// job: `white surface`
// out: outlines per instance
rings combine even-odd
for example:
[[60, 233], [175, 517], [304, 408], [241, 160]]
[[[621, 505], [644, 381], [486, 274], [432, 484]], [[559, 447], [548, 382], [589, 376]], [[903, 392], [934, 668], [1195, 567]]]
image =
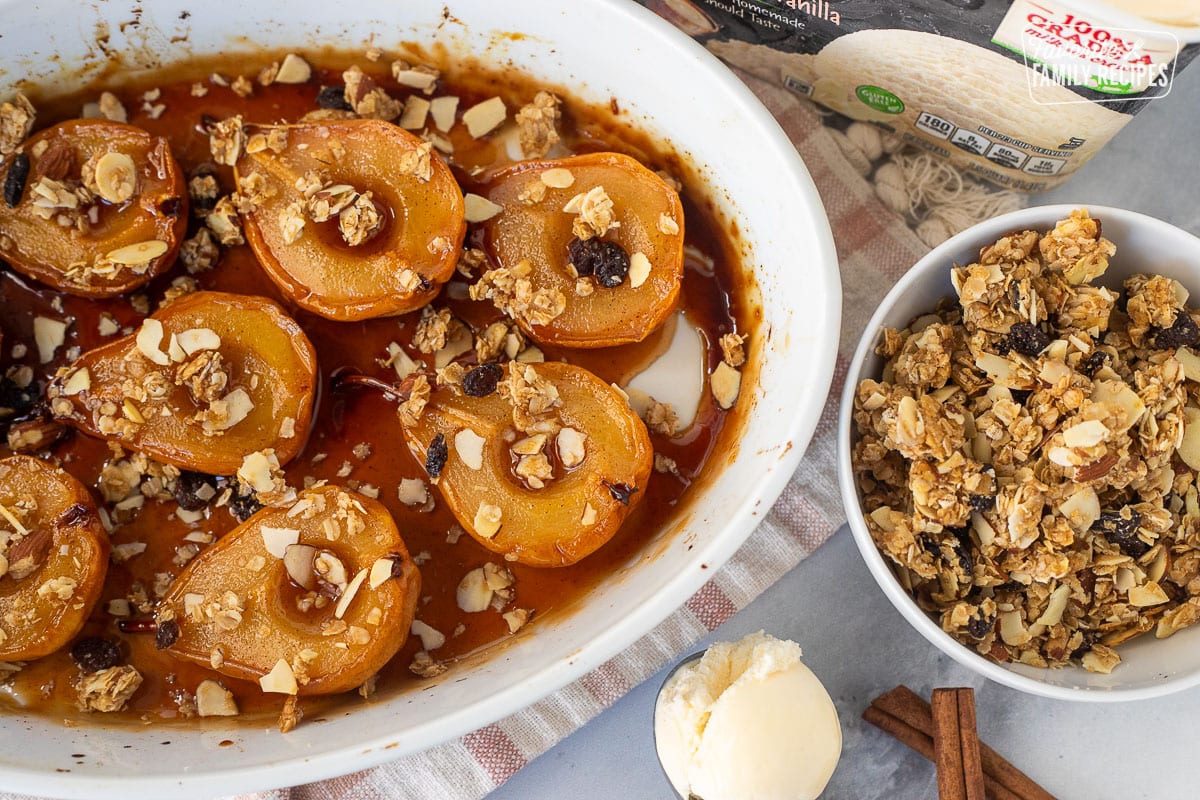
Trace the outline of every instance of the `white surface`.
[[[691, 508], [686, 528], [654, 542], [590, 595], [582, 608], [530, 627], [498, 653], [487, 654], [391, 701], [331, 714], [323, 724], [304, 724], [288, 736], [215, 719], [165, 732], [152, 726], [65, 728], [55, 722], [8, 713], [3, 717], [3, 733], [23, 746], [0, 751], [0, 786], [13, 790], [86, 797], [146, 795], [200, 796], [292, 784], [358, 770], [464, 733], [517, 710], [596, 667], [649, 630], [689, 597], [750, 533], [755, 505], [775, 500], [813, 432], [832, 373], [840, 307], [835, 254], [819, 198], [791, 144], [745, 87], [703, 49], [640, 6], [616, 0], [523, 0], [519, 8], [487, 0], [366, 0], [353, 4], [306, 1], [241, 5], [233, 16], [185, 0], [80, 4], [72, 0], [0, 3], [0, 97], [21, 77], [53, 84], [64, 91], [89, 77], [104, 59], [93, 43], [101, 30], [109, 36], [104, 52], [121, 53], [135, 68], [194, 53], [221, 53], [233, 65], [241, 52], [329, 43], [351, 50], [373, 44], [393, 51], [403, 41], [444, 44], [450, 53], [476, 53], [498, 64], [516, 64], [595, 103], [618, 97], [626, 120], [674, 143], [712, 192], [717, 213], [729, 216], [753, 247], [744, 262], [758, 265], [764, 323], [784, 333], [754, 338], [762, 347], [750, 355], [763, 363], [759, 384], [740, 399], [754, 406], [738, 447], [721, 454], [731, 465]], [[768, 184], [789, 199], [785, 206], [760, 188]], [[805, 270], [795, 268], [795, 254], [803, 252]]]
[[[1163, 698], [1109, 706], [1065, 702], [1031, 696], [987, 681], [938, 652], [895, 611], [869, 574], [846, 527], [829, 542], [703, 642], [734, 639], [760, 628], [803, 644], [807, 662], [834, 695], [844, 726], [843, 758], [824, 796], [828, 800], [927, 800], [936, 796], [933, 766], [858, 718], [871, 698], [902, 682], [927, 696], [933, 686], [973, 686], [977, 691], [980, 732], [988, 743], [1058, 797], [1103, 800], [1181, 800], [1198, 796], [1200, 760], [1195, 757], [1196, 719], [1200, 719], [1200, 688]], [[1182, 72], [1169, 97], [1154, 101], [1065, 186], [1038, 196], [1034, 202], [1111, 204], [1150, 214], [1200, 235], [1200, 166], [1194, 132], [1200, 128], [1200, 63]], [[654, 757], [651, 720], [654, 697], [667, 670], [640, 685], [600, 716], [523, 769], [491, 795], [488, 800], [552, 800], [563, 797], [610, 797], [667, 800], [672, 792]]]
[[[958, 642], [919, 606], [894, 576], [890, 561], [877, 550], [863, 517], [849, 455], [854, 433], [854, 399], [858, 383], [867, 378], [879, 379], [885, 361], [874, 352], [883, 328], [904, 329], [915, 317], [932, 312], [940, 299], [954, 297], [949, 266], [976, 262], [980, 249], [1013, 231], [1052, 229], [1057, 220], [1068, 218], [1075, 205], [1065, 204], [1028, 208], [988, 220], [953, 237], [920, 260], [886, 296], [871, 319], [851, 361], [841, 399], [838, 478], [849, 525], [870, 571], [893, 604], [923, 636], [958, 662], [1010, 687], [1059, 699], [1098, 702], [1115, 702], [1159, 696], [1200, 684], [1200, 627], [1189, 628], [1163, 641], [1147, 635], [1121, 646], [1121, 666], [1108, 675], [1092, 673], [1077, 665], [1050, 670], [1015, 663], [997, 664]], [[1181, 282], [1194, 297], [1200, 296], [1200, 239], [1180, 229], [1142, 214], [1090, 204], [1090, 214], [1102, 223], [1103, 235], [1117, 246], [1106, 273], [1091, 283], [1120, 292], [1125, 279], [1137, 273], [1161, 274]]]

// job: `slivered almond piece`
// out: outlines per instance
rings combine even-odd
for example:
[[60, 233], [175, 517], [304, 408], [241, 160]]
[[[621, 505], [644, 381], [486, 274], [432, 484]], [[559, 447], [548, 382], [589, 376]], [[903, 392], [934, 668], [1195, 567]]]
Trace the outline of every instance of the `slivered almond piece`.
[[91, 385], [90, 374], [87, 368], [83, 367], [72, 373], [63, 386], [62, 395], [67, 396], [76, 395], [85, 390], [89, 389]]
[[482, 467], [483, 459], [482, 451], [485, 440], [469, 428], [464, 428], [455, 434], [454, 443], [456, 452], [465, 465], [474, 470], [478, 470]]
[[227, 716], [235, 716], [240, 713], [232, 693], [215, 680], [207, 679], [202, 681], [197, 687], [195, 695], [197, 710], [200, 717]]
[[644, 284], [650, 274], [651, 269], [651, 265], [647, 256], [641, 252], [635, 252], [630, 259], [630, 266], [628, 275], [631, 288], [637, 288]]
[[280, 559], [284, 558], [288, 547], [298, 543], [301, 532], [297, 529], [262, 526], [261, 533], [266, 550], [273, 556]]
[[573, 174], [569, 169], [558, 167], [545, 170], [540, 174], [540, 179], [543, 184], [550, 188], [556, 188], [563, 189], [571, 187], [575, 183], [575, 178]]
[[55, 351], [64, 344], [67, 323], [47, 317], [39, 316], [34, 319], [33, 326], [35, 341], [38, 350], [40, 363], [45, 364], [53, 360]]
[[719, 406], [724, 409], [730, 409], [736, 401], [740, 392], [741, 375], [739, 371], [729, 366], [722, 360], [714, 370], [710, 378], [710, 389]]
[[1063, 440], [1067, 447], [1092, 447], [1106, 440], [1109, 433], [1108, 428], [1098, 420], [1088, 420], [1072, 426], [1063, 431]]
[[170, 363], [168, 355], [162, 351], [160, 347], [164, 334], [163, 326], [158, 320], [151, 318], [145, 318], [142, 323], [135, 340], [137, 350], [153, 363], [164, 366]]
[[363, 582], [367, 577], [369, 570], [364, 568], [359, 571], [349, 583], [339, 600], [335, 608], [334, 616], [339, 619], [343, 617], [360, 588]]
[[411, 626], [411, 633], [420, 638], [423, 650], [428, 651], [436, 650], [445, 644], [446, 638], [444, 634], [420, 620], [414, 620]]
[[414, 95], [407, 99], [402, 113], [397, 124], [402, 128], [409, 130], [418, 130], [424, 127], [431, 107], [430, 101]]
[[460, 582], [456, 591], [456, 599], [458, 607], [466, 613], [478, 613], [488, 609], [492, 600], [493, 591], [488, 585], [482, 568], [477, 568], [468, 572]]
[[301, 57], [294, 53], [288, 53], [283, 60], [274, 79], [276, 83], [289, 84], [299, 84], [307, 82], [312, 76], [311, 66]]
[[114, 263], [126, 266], [136, 266], [145, 264], [165, 254], [169, 249], [168, 243], [157, 240], [148, 240], [113, 250], [106, 254], [105, 259]]
[[586, 436], [573, 428], [564, 427], [559, 432], [556, 438], [556, 447], [559, 458], [565, 467], [574, 467], [581, 463], [586, 455], [585, 442]]
[[475, 194], [469, 193], [464, 196], [465, 220], [470, 223], [476, 223], [488, 220], [497, 215], [503, 210], [503, 206], [496, 204], [485, 198]]
[[370, 589], [375, 589], [393, 577], [393, 572], [395, 564], [395, 559], [388, 557], [384, 557], [376, 560], [372, 565], [369, 572], [368, 585]]
[[295, 695], [298, 691], [298, 685], [293, 672], [287, 661], [283, 659], [279, 659], [271, 671], [259, 679], [260, 686], [263, 691], [269, 693], [278, 693], [290, 695]]
[[313, 566], [318, 550], [310, 545], [292, 544], [285, 547], [283, 558], [285, 568], [292, 581], [306, 590], [312, 590], [316, 585], [316, 576]]
[[204, 350], [218, 350], [221, 345], [221, 337], [214, 331], [207, 328], [193, 328], [181, 332], [177, 337], [177, 342], [179, 346], [188, 357], [198, 352]]
[[454, 125], [459, 99], [460, 98], [452, 96], [437, 97], [430, 101], [430, 113], [438, 130], [448, 132]]
[[1150, 581], [1143, 585], [1130, 588], [1128, 592], [1129, 604], [1137, 607], [1147, 607], [1161, 604], [1169, 601], [1169, 597], [1157, 582]]
[[498, 97], [493, 97], [467, 109], [462, 115], [462, 119], [472, 137], [477, 139], [491, 132], [507, 118], [507, 110], [502, 99]]
[[502, 509], [497, 506], [484, 502], [479, 507], [474, 518], [473, 523], [476, 533], [487, 539], [493, 538], [500, 529], [502, 520]]

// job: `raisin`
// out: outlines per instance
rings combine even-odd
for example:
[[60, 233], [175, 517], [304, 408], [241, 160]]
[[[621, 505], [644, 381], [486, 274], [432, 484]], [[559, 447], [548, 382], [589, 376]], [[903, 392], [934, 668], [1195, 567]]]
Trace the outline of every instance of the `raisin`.
[[255, 513], [264, 507], [253, 494], [246, 495], [240, 494], [235, 494], [230, 500], [228, 504], [229, 510], [239, 522], [244, 522]]
[[28, 154], [22, 152], [14, 155], [4, 182], [4, 195], [7, 205], [11, 208], [15, 208], [19, 203], [24, 192], [30, 170], [30, 162]]
[[995, 618], [983, 615], [981, 609], [977, 614], [969, 619], [967, 625], [967, 632], [974, 638], [981, 641], [994, 627]]
[[1106, 351], [1096, 349], [1087, 358], [1080, 363], [1078, 370], [1091, 379], [1096, 373], [1111, 360], [1112, 354]]
[[1001, 347], [1031, 357], [1038, 355], [1052, 340], [1051, 336], [1035, 325], [1028, 322], [1018, 322], [1011, 326], [1009, 333], [1005, 335], [1001, 341]]
[[975, 512], [983, 513], [993, 509], [995, 505], [995, 495], [971, 494], [968, 498], [968, 504]]
[[439, 477], [446, 463], [448, 456], [448, 450], [445, 436], [439, 432], [432, 440], [427, 450], [425, 464], [425, 468], [430, 478], [435, 479]]
[[612, 483], [606, 480], [601, 480], [602, 484], [609, 490], [612, 497], [623, 505], [628, 506], [632, 495], [638, 491], [638, 488], [622, 483]]
[[470, 397], [485, 397], [495, 392], [499, 381], [503, 376], [504, 369], [497, 363], [489, 362], [478, 366], [466, 373], [463, 379], [463, 390]]
[[593, 239], [583, 240], [574, 237], [568, 245], [568, 253], [570, 261], [579, 276], [594, 275], [602, 286], [613, 288], [623, 283], [630, 266], [629, 256], [621, 246], [614, 242]]
[[167, 649], [177, 641], [180, 632], [178, 624], [173, 620], [168, 620], [157, 624], [155, 632], [155, 647], [159, 650]]
[[71, 657], [84, 672], [92, 673], [111, 668], [119, 664], [122, 660], [120, 647], [116, 642], [102, 637], [85, 637], [76, 642], [71, 651]]
[[182, 210], [182, 201], [180, 197], [176, 196], [172, 196], [163, 200], [159, 205], [158, 210], [161, 215], [168, 218], [174, 218], [179, 216]]
[[1153, 346], [1158, 349], [1171, 349], [1183, 346], [1192, 346], [1200, 343], [1200, 329], [1192, 318], [1190, 314], [1183, 310], [1178, 310], [1174, 322], [1170, 328], [1151, 328], [1151, 334]]
[[346, 111], [352, 111], [353, 107], [345, 100], [345, 87], [338, 85], [333, 85], [329, 86], [322, 86], [317, 95], [316, 101], [318, 106], [323, 109]]
[[1150, 546], [1136, 536], [1141, 523], [1141, 515], [1129, 506], [1117, 511], [1104, 511], [1093, 527], [1104, 535], [1107, 541], [1118, 546], [1122, 552], [1134, 558], [1138, 558], [1149, 550]]
[[216, 482], [215, 478], [206, 474], [192, 471], [181, 471], [174, 487], [173, 495], [180, 508], [189, 511], [199, 511], [207, 505], [208, 501], [197, 496], [204, 486], [208, 486], [213, 490], [209, 497], [215, 496]]
[[1079, 660], [1088, 652], [1092, 650], [1097, 638], [1096, 634], [1091, 631], [1081, 631], [1083, 640], [1081, 645], [1069, 655], [1070, 660]]
[[75, 527], [86, 523], [89, 519], [91, 515], [89, 509], [83, 504], [78, 503], [70, 506], [59, 516], [55, 523], [57, 527]]
[[404, 572], [404, 556], [398, 553], [394, 553], [387, 556], [392, 562], [390, 574], [390, 579], [396, 579], [401, 577]]

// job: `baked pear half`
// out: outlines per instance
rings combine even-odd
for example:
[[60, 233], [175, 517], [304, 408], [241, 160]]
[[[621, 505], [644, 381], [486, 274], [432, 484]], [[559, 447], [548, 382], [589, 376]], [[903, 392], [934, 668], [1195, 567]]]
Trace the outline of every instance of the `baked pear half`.
[[108, 565], [110, 546], [92, 497], [84, 486], [64, 470], [42, 460], [26, 456], [15, 456], [0, 460], [0, 661], [28, 661], [46, 656], [65, 646], [81, 631], [101, 593]]
[[102, 120], [80, 119], [53, 125], [27, 140], [20, 150], [0, 163], [5, 197], [0, 206], [0, 256], [18, 272], [61, 291], [85, 297], [112, 297], [139, 287], [166, 270], [173, 263], [186, 232], [188, 205], [184, 177], [165, 139], [134, 126]]
[[[597, 153], [561, 159], [517, 162], [482, 175], [481, 192], [501, 210], [483, 223], [485, 248], [498, 268], [486, 273], [472, 291], [474, 298], [490, 298], [537, 342], [576, 348], [599, 348], [640, 341], [660, 326], [676, 307], [683, 277], [684, 216], [679, 195], [667, 182], [631, 157], [615, 153]], [[529, 293], [520, 291], [519, 281], [528, 281]], [[523, 300], [531, 293], [533, 302]]]
[[[421, 462], [462, 527], [484, 547], [511, 560], [541, 568], [572, 565], [608, 542], [644, 495], [654, 459], [648, 432], [622, 393], [582, 367], [560, 362], [526, 364], [511, 362], [505, 367], [495, 363], [483, 364], [429, 393], [428, 401], [415, 419], [412, 398], [400, 410], [409, 451]], [[418, 378], [413, 393], [420, 397], [423, 378]]]
[[157, 609], [158, 637], [172, 655], [207, 666], [232, 677], [258, 681], [265, 691], [305, 695], [338, 693], [358, 687], [385, 665], [406, 642], [420, 595], [420, 576], [387, 509], [376, 501], [331, 485], [304, 491], [290, 507], [263, 509], [196, 557], [174, 582]]
[[248, 454], [272, 448], [281, 465], [302, 450], [313, 412], [317, 379], [317, 357], [313, 346], [299, 325], [270, 299], [216, 292], [196, 292], [177, 300], [144, 320], [137, 332], [86, 352], [58, 374], [46, 390], [53, 416], [91, 435], [142, 451], [162, 462], [213, 475], [233, 475]]
[[426, 305], [455, 271], [466, 230], [463, 196], [448, 166], [429, 143], [390, 123], [374, 119], [352, 119], [277, 126], [247, 126], [248, 143], [235, 168], [238, 190], [248, 211], [243, 214], [246, 238], [266, 273], [297, 305], [327, 318], [346, 321], [402, 314]]

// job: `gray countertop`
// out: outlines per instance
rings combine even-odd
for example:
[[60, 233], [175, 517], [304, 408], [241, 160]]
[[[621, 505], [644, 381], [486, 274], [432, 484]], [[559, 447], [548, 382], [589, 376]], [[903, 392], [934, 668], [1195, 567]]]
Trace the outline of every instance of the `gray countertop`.
[[[1037, 698], [988, 682], [939, 653], [902, 619], [875, 584], [844, 527], [826, 544], [700, 644], [735, 639], [759, 629], [801, 643], [807, 663], [825, 683], [840, 710], [844, 739], [843, 757], [824, 798], [932, 798], [937, 795], [932, 765], [861, 721], [860, 713], [872, 697], [902, 682], [927, 695], [933, 686], [973, 686], [977, 691], [980, 732], [984, 740], [1060, 798], [1170, 799], [1200, 797], [1200, 760], [1195, 753], [1200, 705], [1200, 688], [1158, 700], [1115, 705], [1071, 703]], [[1156, 216], [1200, 235], [1200, 65], [1181, 73], [1167, 98], [1154, 101], [1064, 187], [1033, 197], [1031, 203], [1065, 203], [1118, 206]], [[535, 800], [566, 797], [671, 798], [671, 790], [657, 764], [652, 739], [652, 706], [666, 670], [640, 685], [598, 717], [520, 771], [490, 796], [491, 800]]]

